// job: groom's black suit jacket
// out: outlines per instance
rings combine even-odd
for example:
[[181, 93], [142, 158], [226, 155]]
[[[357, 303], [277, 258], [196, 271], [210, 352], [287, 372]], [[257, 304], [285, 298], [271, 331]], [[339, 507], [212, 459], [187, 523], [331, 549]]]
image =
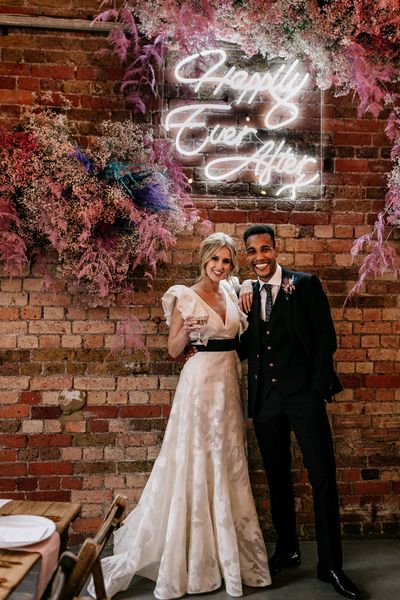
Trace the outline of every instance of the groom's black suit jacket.
[[[331, 401], [333, 395], [343, 389], [333, 367], [333, 355], [337, 347], [335, 331], [331, 315], [329, 304], [318, 277], [312, 274], [292, 271], [282, 268], [282, 282], [293, 280], [293, 287], [291, 293], [287, 292], [281, 287], [278, 294], [280, 302], [275, 301], [273, 311], [277, 303], [283, 312], [287, 330], [302, 354], [307, 372], [311, 387], [325, 399]], [[262, 354], [260, 320], [260, 299], [259, 282], [254, 282], [253, 287], [253, 301], [251, 310], [248, 316], [249, 325], [247, 330], [241, 337], [239, 353], [241, 360], [248, 359], [248, 411], [251, 418], [257, 398], [262, 372], [261, 358]], [[291, 378], [292, 374], [288, 371], [284, 377]]]

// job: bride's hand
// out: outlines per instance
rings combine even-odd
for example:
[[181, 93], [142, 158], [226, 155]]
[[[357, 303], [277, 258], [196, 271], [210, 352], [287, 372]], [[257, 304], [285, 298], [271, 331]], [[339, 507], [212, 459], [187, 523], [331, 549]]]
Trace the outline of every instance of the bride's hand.
[[189, 316], [183, 319], [183, 328], [186, 333], [189, 337], [191, 332], [198, 332], [201, 327], [196, 319], [193, 315], [189, 315]]
[[253, 300], [253, 293], [252, 280], [246, 279], [241, 285], [239, 297], [239, 306], [242, 311], [248, 313], [251, 308]]

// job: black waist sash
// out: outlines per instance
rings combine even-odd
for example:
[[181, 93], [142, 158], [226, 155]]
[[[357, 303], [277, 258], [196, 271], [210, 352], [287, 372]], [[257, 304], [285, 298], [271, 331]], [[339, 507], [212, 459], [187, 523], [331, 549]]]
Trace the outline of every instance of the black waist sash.
[[209, 339], [206, 345], [200, 345], [194, 344], [193, 347], [198, 351], [212, 352], [229, 351], [236, 350], [238, 347], [238, 338], [237, 337], [230, 339]]

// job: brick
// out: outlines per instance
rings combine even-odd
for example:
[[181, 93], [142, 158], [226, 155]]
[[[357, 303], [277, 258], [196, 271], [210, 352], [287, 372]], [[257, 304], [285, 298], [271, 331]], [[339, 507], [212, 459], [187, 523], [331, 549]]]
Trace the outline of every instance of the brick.
[[[78, 502], [86, 504], [96, 504], [100, 499], [104, 502], [111, 503], [113, 498], [113, 491], [103, 489], [101, 492], [101, 497], [99, 497], [99, 490], [75, 490], [71, 492], [71, 502]], [[97, 512], [98, 515], [98, 509]]]
[[65, 432], [70, 433], [85, 433], [87, 429], [87, 427], [86, 422], [82, 421], [66, 421], [64, 424]]
[[315, 237], [320, 238], [327, 238], [329, 239], [333, 237], [333, 226], [331, 225], [316, 225], [314, 228], [314, 233]]
[[42, 334], [39, 338], [39, 342], [40, 348], [58, 348], [60, 345], [60, 336], [58, 335], [44, 335]]
[[335, 167], [335, 171], [352, 172], [365, 172], [369, 170], [369, 161], [364, 159], [335, 159], [334, 162]]
[[71, 301], [70, 295], [66, 294], [34, 293], [30, 293], [30, 305], [47, 306], [68, 306]]
[[355, 494], [365, 495], [364, 494], [378, 495], [391, 494], [391, 482], [366, 481], [362, 482], [356, 482], [354, 485], [354, 490]]
[[329, 214], [327, 213], [295, 212], [293, 212], [291, 216], [291, 224], [312, 225], [327, 225], [329, 222]]
[[17, 320], [19, 317], [19, 309], [16, 307], [0, 307], [0, 320], [2, 321], [6, 321]]
[[29, 388], [29, 378], [27, 377], [3, 376], [0, 376], [0, 389], [7, 390], [16, 390], [14, 389], [21, 390]]
[[384, 387], [391, 388], [395, 388], [400, 386], [400, 376], [388, 375], [370, 375], [365, 377], [365, 386], [367, 387], [380, 388]]
[[120, 407], [118, 412], [120, 417], [123, 418], [129, 417], [144, 418], [159, 417], [161, 414], [161, 408], [158, 406], [151, 405], [153, 406], [130, 406]]
[[160, 379], [160, 389], [175, 389], [178, 379], [176, 376], [172, 376], [168, 377], [161, 376]]
[[115, 379], [112, 377], [75, 377], [74, 382], [74, 388], [84, 390], [114, 390], [116, 385]]
[[61, 346], [64, 348], [80, 348], [82, 345], [82, 336], [78, 335], [62, 335], [61, 338]]
[[[39, 320], [37, 321], [31, 321], [29, 324], [29, 333], [34, 334], [67, 334], [71, 333], [71, 324], [65, 321]], [[43, 311], [46, 312], [46, 306]]]
[[29, 306], [27, 307], [21, 308], [21, 318], [29, 320], [37, 319], [41, 319], [42, 317], [42, 308], [40, 307], [33, 307]]
[[61, 417], [61, 408], [54, 406], [33, 406], [31, 410], [31, 414], [32, 418], [37, 419], [53, 419]]
[[18, 391], [0, 391], [0, 406], [2, 406], [12, 404], [17, 404], [19, 395]]
[[7, 448], [21, 448], [25, 447], [27, 443], [27, 439], [25, 435], [17, 435], [9, 436], [0, 434], [0, 448], [4, 447]]
[[60, 391], [72, 387], [72, 378], [65, 376], [49, 376], [47, 377], [33, 377], [30, 384], [31, 390], [58, 390]]
[[113, 406], [85, 406], [83, 409], [86, 418], [105, 418], [109, 419], [116, 418], [118, 414], [118, 408]]
[[133, 405], [134, 404], [146, 404], [149, 402], [150, 394], [147, 392], [134, 391], [130, 391], [129, 394], [129, 404]]
[[68, 491], [51, 491], [45, 490], [47, 491], [34, 491], [25, 493], [28, 500], [37, 501], [60, 502], [65, 502], [70, 501], [70, 495]]
[[74, 78], [74, 68], [71, 66], [45, 65], [46, 66], [36, 65], [32, 65], [31, 70], [31, 76], [35, 78], [43, 78], [62, 79], [69, 80]]
[[64, 462], [41, 462], [39, 463], [31, 463], [29, 466], [29, 473], [33, 475], [68, 475], [72, 474], [73, 466], [72, 468], [72, 463]]
[[0, 407], [0, 419], [24, 418], [29, 417], [29, 410], [28, 406], [24, 405], [14, 406], [16, 405], [10, 405], [12, 406]]
[[104, 336], [102, 335], [91, 335], [87, 334], [82, 337], [83, 348], [101, 348], [106, 347], [110, 348], [112, 344], [108, 345], [104, 340]]
[[36, 391], [35, 392], [29, 391], [22, 391], [20, 395], [20, 399], [21, 403], [29, 404], [33, 405], [37, 404], [41, 402], [42, 396], [40, 392]]
[[397, 415], [383, 416], [377, 415], [379, 416], [374, 417], [373, 422], [375, 427], [386, 429], [394, 429], [398, 431], [400, 424], [400, 416], [398, 413]]
[[88, 422], [90, 434], [91, 433], [95, 433], [108, 432], [110, 428], [109, 423], [109, 421], [105, 420], [101, 420], [95, 419]]
[[63, 460], [67, 461], [69, 460], [74, 461], [78, 461], [82, 459], [82, 448], [70, 447], [68, 448], [62, 448], [61, 451], [61, 456]]
[[41, 477], [39, 480], [39, 489], [42, 490], [58, 490], [60, 487], [60, 477]]
[[17, 456], [16, 450], [8, 450], [2, 449], [1, 454], [3, 463], [11, 463], [16, 462]]
[[17, 463], [13, 463], [15, 464], [2, 464], [2, 476], [8, 477], [12, 476], [16, 477], [17, 476], [23, 476], [27, 474], [27, 464]]
[[158, 385], [158, 376], [148, 376], [146, 375], [142, 376], [136, 375], [138, 376], [122, 377], [118, 377], [118, 390], [153, 390], [157, 389]]
[[16, 103], [22, 105], [33, 105], [33, 97], [30, 91], [16, 90], [8, 90], [0, 89], [0, 104], [12, 104]]
[[13, 478], [4, 478], [0, 480], [0, 491], [6, 492], [6, 496], [10, 497], [9, 491], [13, 491], [17, 488], [16, 487], [14, 476]]
[[[98, 461], [103, 460], [104, 456], [104, 448], [100, 447], [89, 447], [83, 449], [83, 457], [84, 461]], [[103, 481], [98, 475], [95, 479], [92, 475], [85, 480], [85, 487], [95, 487], [98, 483]], [[93, 485], [93, 478], [96, 481]]]
[[364, 348], [378, 347], [380, 344], [380, 339], [378, 335], [366, 335], [361, 338], [361, 346]]
[[34, 335], [28, 335], [26, 336], [18, 336], [17, 340], [17, 344], [18, 348], [38, 348], [39, 344], [38, 337]]
[[127, 404], [128, 400], [128, 396], [127, 392], [123, 391], [111, 391], [107, 393], [107, 402], [110, 404], [114, 404], [118, 405], [123, 404]]
[[28, 438], [28, 447], [52, 447], [54, 446], [59, 447], [70, 446], [72, 441], [71, 435], [64, 434], [56, 435], [45, 435], [44, 434], [35, 436], [33, 435]]
[[98, 447], [96, 446], [105, 446], [115, 444], [115, 433], [95, 433], [91, 434], [74, 434], [74, 441], [75, 445], [87, 447], [90, 446]]
[[43, 432], [44, 430], [44, 425], [43, 421], [39, 420], [34, 420], [30, 419], [22, 422], [22, 426], [21, 429], [22, 433], [29, 434], [39, 434]]
[[332, 141], [334, 145], [345, 146], [371, 146], [371, 134], [367, 133], [344, 133], [339, 131], [335, 131], [332, 136]]
[[74, 321], [72, 325], [72, 333], [77, 334], [93, 333], [96, 334], [104, 334], [113, 333], [115, 329], [114, 323], [107, 321], [91, 321], [87, 320], [85, 321]]
[[64, 317], [64, 311], [65, 311], [64, 307], [44, 307], [43, 314], [44, 321], [45, 320], [52, 320], [61, 321]]
[[93, 405], [94, 404], [99, 405], [106, 404], [107, 398], [107, 394], [111, 392], [106, 393], [105, 391], [92, 391], [88, 390], [87, 395], [87, 400], [89, 405]]
[[82, 489], [82, 479], [79, 477], [61, 477], [61, 480], [60, 485], [61, 489], [70, 490], [78, 490]]
[[12, 348], [16, 348], [17, 346], [17, 337], [14, 335], [0, 335], [0, 348], [10, 349]]

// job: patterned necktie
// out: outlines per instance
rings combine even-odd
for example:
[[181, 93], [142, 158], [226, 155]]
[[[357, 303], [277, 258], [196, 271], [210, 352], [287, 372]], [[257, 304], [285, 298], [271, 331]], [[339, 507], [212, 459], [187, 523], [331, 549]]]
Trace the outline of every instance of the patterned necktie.
[[272, 285], [270, 284], [264, 284], [264, 286], [263, 286], [266, 291], [265, 312], [265, 320], [267, 323], [269, 322], [272, 310], [273, 303], [272, 298]]

